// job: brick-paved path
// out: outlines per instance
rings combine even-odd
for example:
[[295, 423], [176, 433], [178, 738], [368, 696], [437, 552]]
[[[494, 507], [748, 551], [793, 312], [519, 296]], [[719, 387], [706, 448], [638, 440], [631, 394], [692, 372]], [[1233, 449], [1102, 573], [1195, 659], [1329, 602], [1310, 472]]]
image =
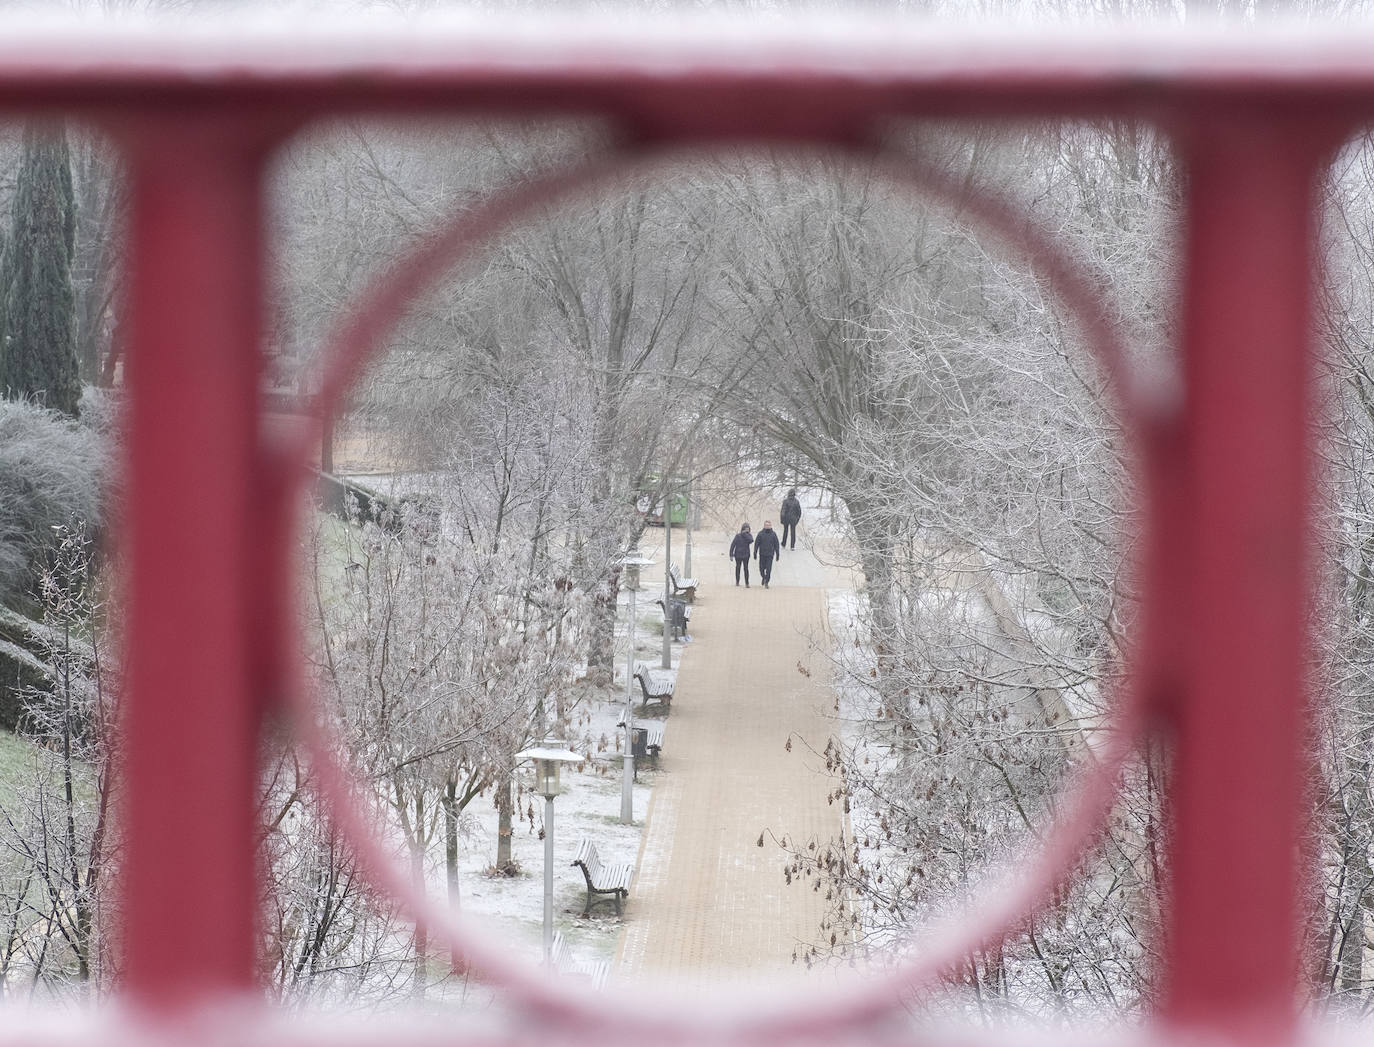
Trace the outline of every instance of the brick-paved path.
[[[654, 786], [639, 864], [617, 958], [617, 979], [652, 978], [676, 986], [695, 987], [718, 978], [755, 980], [791, 970], [793, 948], [818, 935], [824, 897], [803, 885], [785, 886], [781, 848], [765, 831], [794, 840], [828, 839], [841, 828], [841, 807], [825, 801], [833, 783], [804, 741], [821, 750], [832, 729], [825, 655], [809, 650], [808, 638], [826, 636], [825, 586], [844, 585], [848, 577], [825, 567], [799, 545], [776, 565], [771, 586], [734, 587], [732, 563], [722, 554], [731, 536], [721, 533], [694, 535], [693, 568], [702, 585], [691, 628], [695, 638], [682, 657], [660, 773]], [[681, 534], [674, 534], [675, 559], [679, 559]]]

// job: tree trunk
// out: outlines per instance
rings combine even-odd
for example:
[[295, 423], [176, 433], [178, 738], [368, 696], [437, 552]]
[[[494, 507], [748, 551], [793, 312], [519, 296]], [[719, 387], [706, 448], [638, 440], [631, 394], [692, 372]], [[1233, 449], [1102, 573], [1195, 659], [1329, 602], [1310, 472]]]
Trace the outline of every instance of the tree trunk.
[[102, 169], [104, 149], [92, 143], [82, 147], [79, 164], [74, 159], [73, 166], [81, 175], [75, 179], [76, 197], [76, 245], [73, 263], [76, 305], [75, 316], [75, 340], [81, 378], [94, 385], [102, 376], [101, 358], [108, 341], [105, 325], [114, 291], [113, 257], [118, 248], [113, 235], [119, 196], [114, 176]]
[[[413, 805], [415, 812], [414, 832], [411, 842], [412, 875], [416, 889], [422, 896], [425, 891], [423, 832], [424, 816], [424, 806], [423, 791], [418, 791]], [[422, 919], [417, 919], [414, 931], [414, 968], [412, 986], [412, 999], [423, 999], [426, 993], [426, 967], [428, 943], [427, 927]]]
[[[441, 799], [444, 814], [446, 874], [449, 906], [455, 911], [460, 908], [461, 898], [458, 859], [459, 858], [457, 780], [451, 775], [446, 779]], [[451, 955], [451, 970], [454, 975], [466, 974], [466, 966], [459, 951], [454, 949]]]
[[506, 776], [497, 784], [498, 818], [498, 834], [496, 860], [495, 864], [497, 871], [504, 874], [512, 865], [512, 843], [514, 802], [513, 797], [513, 783], [510, 777]]
[[[590, 571], [597, 572], [597, 577], [588, 579], [588, 584], [595, 587], [596, 593], [588, 636], [587, 662], [589, 671], [602, 670], [613, 675], [615, 658], [614, 639], [615, 617], [619, 577], [618, 568], [605, 575], [599, 574], [617, 551], [608, 547], [618, 536], [594, 532], [587, 536], [588, 554], [587, 561]], [[596, 509], [609, 508], [615, 487], [613, 469], [618, 410], [614, 400], [618, 392], [603, 390], [601, 394], [607, 403], [598, 413], [593, 440], [596, 453], [594, 461], [601, 463], [594, 494]], [[605, 517], [605, 512], [597, 512], [597, 517]], [[606, 592], [599, 591], [604, 582]]]
[[91, 913], [82, 889], [80, 861], [78, 856], [75, 824], [76, 810], [73, 782], [72, 731], [70, 664], [70, 623], [64, 623], [64, 648], [62, 655], [63, 720], [62, 727], [64, 797], [66, 806], [66, 838], [70, 883], [73, 894], [72, 900], [76, 923], [74, 940], [71, 944], [77, 960], [79, 979], [84, 982], [90, 978], [89, 949], [91, 934]]
[[859, 549], [862, 568], [864, 572], [880, 677], [889, 676], [894, 637], [898, 636], [892, 565], [896, 544], [896, 538], [877, 512], [863, 499], [845, 497], [851, 516], [851, 523]]

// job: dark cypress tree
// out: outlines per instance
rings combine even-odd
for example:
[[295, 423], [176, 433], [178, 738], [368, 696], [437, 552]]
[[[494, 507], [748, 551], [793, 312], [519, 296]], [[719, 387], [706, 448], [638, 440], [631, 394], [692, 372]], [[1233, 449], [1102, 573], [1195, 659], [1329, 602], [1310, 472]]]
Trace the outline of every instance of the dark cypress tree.
[[0, 314], [0, 387], [7, 396], [29, 398], [70, 415], [76, 415], [81, 392], [74, 334], [74, 298], [71, 271], [74, 244], [75, 212], [68, 145], [63, 128], [31, 123], [25, 128], [22, 157], [16, 183], [11, 229], [0, 266], [0, 290], [4, 291]]

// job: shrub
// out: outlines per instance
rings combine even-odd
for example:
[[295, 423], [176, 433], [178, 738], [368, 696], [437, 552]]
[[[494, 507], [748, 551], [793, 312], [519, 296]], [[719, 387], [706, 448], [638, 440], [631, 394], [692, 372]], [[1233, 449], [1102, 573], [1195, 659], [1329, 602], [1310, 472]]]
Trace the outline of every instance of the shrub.
[[103, 523], [104, 489], [109, 472], [108, 440], [98, 432], [54, 411], [21, 401], [0, 402], [0, 601], [13, 605], [33, 590], [42, 561], [54, 540], [54, 529], [79, 519], [94, 533]]

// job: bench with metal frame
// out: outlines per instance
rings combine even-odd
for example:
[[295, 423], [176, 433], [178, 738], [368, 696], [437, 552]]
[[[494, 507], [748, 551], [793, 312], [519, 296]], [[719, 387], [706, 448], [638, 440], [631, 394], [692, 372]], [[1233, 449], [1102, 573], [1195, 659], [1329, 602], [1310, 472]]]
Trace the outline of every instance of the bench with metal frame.
[[683, 578], [676, 563], [671, 563], [669, 567], [668, 576], [672, 589], [672, 595], [693, 603], [699, 581], [695, 578]]
[[590, 916], [592, 905], [609, 901], [614, 904], [616, 914], [620, 915], [622, 911], [622, 899], [627, 898], [630, 884], [634, 870], [630, 863], [602, 863], [594, 844], [588, 840], [583, 840], [579, 845], [576, 855], [571, 864], [581, 867], [586, 883], [587, 899], [582, 915]]
[[643, 707], [647, 708], [651, 704], [656, 704], [668, 711], [674, 696], [675, 680], [671, 675], [661, 672], [656, 672], [646, 666], [641, 665], [636, 668], [634, 676], [638, 682], [643, 696]]

